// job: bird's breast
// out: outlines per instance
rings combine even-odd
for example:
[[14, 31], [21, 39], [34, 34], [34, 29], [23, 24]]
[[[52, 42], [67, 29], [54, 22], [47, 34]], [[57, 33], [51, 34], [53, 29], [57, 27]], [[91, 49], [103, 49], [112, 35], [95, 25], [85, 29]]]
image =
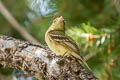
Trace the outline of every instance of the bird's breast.
[[45, 38], [45, 40], [48, 46], [55, 54], [60, 55], [71, 55], [67, 52], [70, 50], [66, 50], [68, 49], [63, 46], [58, 42], [56, 42], [56, 41], [51, 39], [50, 36], [47, 35]]

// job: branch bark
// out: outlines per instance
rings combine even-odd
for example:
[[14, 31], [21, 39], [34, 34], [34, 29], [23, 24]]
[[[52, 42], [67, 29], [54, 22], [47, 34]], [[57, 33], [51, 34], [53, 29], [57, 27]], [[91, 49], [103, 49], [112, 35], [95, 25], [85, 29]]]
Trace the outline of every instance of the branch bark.
[[14, 68], [18, 70], [22, 71], [32, 76], [35, 76], [37, 79], [42, 80], [100, 80], [94, 76], [93, 73], [87, 70], [83, 67], [82, 66], [77, 59], [71, 56], [70, 57], [66, 57], [58, 56], [54, 54], [53, 53], [49, 48], [45, 46], [41, 46], [29, 43], [29, 42], [18, 40], [11, 37], [4, 36], [0, 36], [0, 64], [4, 65], [8, 65], [9, 67]]

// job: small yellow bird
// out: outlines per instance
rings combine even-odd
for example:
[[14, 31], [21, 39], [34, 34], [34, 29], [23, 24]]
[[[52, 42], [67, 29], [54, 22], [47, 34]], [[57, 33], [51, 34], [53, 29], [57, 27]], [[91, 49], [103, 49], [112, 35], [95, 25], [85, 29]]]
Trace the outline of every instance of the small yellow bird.
[[45, 36], [45, 40], [50, 49], [56, 54], [58, 55], [65, 56], [70, 56], [71, 55], [78, 59], [83, 63], [84, 63], [89, 70], [91, 70], [85, 61], [81, 55], [80, 57], [80, 51], [78, 47], [74, 41], [68, 36], [65, 34], [65, 24], [64, 19], [61, 15], [60, 17], [58, 17], [54, 20], [52, 24], [46, 32]]

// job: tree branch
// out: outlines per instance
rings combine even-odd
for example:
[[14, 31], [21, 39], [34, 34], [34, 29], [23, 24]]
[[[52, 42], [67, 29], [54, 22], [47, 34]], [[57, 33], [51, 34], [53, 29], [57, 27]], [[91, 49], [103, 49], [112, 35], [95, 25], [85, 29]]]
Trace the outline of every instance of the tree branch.
[[[2, 2], [1, 0], [0, 2], [0, 11], [1, 13], [7, 20], [12, 26], [12, 27], [18, 31], [24, 38], [25, 39], [29, 41], [30, 42], [35, 43], [40, 45], [40, 44], [35, 38], [31, 36], [32, 35], [28, 33], [24, 27], [17, 22], [17, 21], [7, 9]], [[42, 45], [41, 44], [41, 46], [42, 46]]]
[[22, 71], [28, 74], [36, 77], [37, 79], [42, 80], [98, 80], [93, 74], [93, 73], [89, 71], [82, 67], [78, 60], [77, 60], [73, 57], [72, 56], [68, 57], [57, 56], [51, 51], [50, 51], [48, 47], [44, 47], [37, 45], [32, 44], [28, 42], [15, 39], [10, 37], [4, 36], [0, 36], [0, 63], [3, 65], [7, 65], [12, 68], [14, 68], [18, 70]]

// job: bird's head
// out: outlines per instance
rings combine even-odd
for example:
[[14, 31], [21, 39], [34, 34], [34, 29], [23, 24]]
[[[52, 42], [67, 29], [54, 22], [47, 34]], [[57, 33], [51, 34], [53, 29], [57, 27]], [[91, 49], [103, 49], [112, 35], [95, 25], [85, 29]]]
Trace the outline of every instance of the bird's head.
[[55, 20], [54, 18], [52, 25], [50, 27], [51, 30], [58, 30], [65, 31], [65, 24], [64, 19], [61, 15], [59, 18], [58, 16]]

